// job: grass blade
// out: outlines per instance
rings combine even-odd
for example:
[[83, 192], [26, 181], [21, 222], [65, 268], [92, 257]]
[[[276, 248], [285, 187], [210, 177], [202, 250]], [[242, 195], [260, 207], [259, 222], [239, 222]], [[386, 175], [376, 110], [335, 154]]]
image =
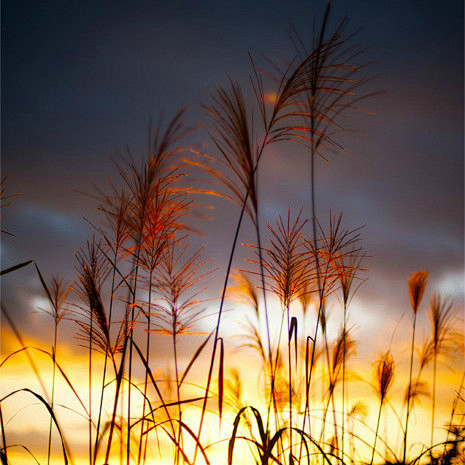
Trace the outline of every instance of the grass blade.
[[28, 265], [34, 261], [32, 260], [28, 260], [28, 261], [21, 263], [0, 271], [0, 276], [2, 276], [9, 273], [24, 267]]
[[294, 337], [294, 345], [295, 357], [295, 361], [297, 364], [297, 347], [298, 343], [297, 338], [298, 322], [296, 317], [295, 316], [291, 318], [289, 333], [289, 342], [293, 341], [292, 340], [293, 335]]
[[220, 361], [219, 365], [218, 384], [218, 405], [220, 422], [221, 424], [222, 412], [223, 408], [224, 382], [224, 343], [223, 338], [219, 338], [220, 344]]
[[68, 458], [66, 442], [56, 417], [52, 409], [46, 400], [41, 396], [32, 390], [28, 388], [23, 388], [14, 391], [8, 394], [1, 399], [0, 398], [0, 403], [12, 396], [20, 392], [28, 392], [37, 398], [46, 408], [50, 414], [55, 424], [60, 436], [63, 454], [64, 460], [65, 465], [68, 465]]
[[[38, 464], [36, 465], [40, 465], [40, 463], [38, 460], [30, 450], [25, 446], [21, 444], [12, 444], [8, 446], [8, 448], [17, 447], [24, 449], [35, 461]], [[2, 465], [8, 465], [8, 463], [6, 460], [6, 449], [5, 452], [0, 451], [0, 455], [2, 463]]]
[[0, 425], [2, 433], [2, 444], [1, 455], [2, 463], [8, 464], [7, 455], [7, 447], [5, 431], [3, 417], [2, 409], [0, 403]]
[[53, 306], [53, 300], [51, 296], [51, 294], [45, 281], [40, 271], [36, 262], [34, 260], [34, 265], [38, 274], [42, 285], [44, 290], [46, 293], [47, 297], [52, 304]]
[[209, 340], [213, 333], [210, 333], [210, 334], [206, 339], [199, 347], [190, 361], [183, 374], [180, 381], [180, 385], [182, 384], [189, 371], [200, 354]]
[[173, 434], [175, 434], [174, 430], [173, 421], [171, 417], [165, 401], [164, 400], [161, 392], [150, 368], [147, 361], [144, 356], [140, 349], [134, 341], [132, 341], [132, 344], [136, 350], [145, 368], [147, 373], [149, 376], [162, 404], [163, 409], [164, 409], [167, 416], [173, 429]]
[[38, 348], [36, 347], [28, 346], [17, 350], [7, 356], [0, 364], [0, 368], [13, 356], [24, 351], [28, 351], [29, 349], [33, 349], [42, 353], [49, 356], [55, 364], [61, 374], [77, 399], [83, 408], [86, 415], [90, 415], [86, 408], [83, 402], [76, 391], [67, 375], [58, 363], [53, 359], [53, 355], [49, 352], [43, 349]]

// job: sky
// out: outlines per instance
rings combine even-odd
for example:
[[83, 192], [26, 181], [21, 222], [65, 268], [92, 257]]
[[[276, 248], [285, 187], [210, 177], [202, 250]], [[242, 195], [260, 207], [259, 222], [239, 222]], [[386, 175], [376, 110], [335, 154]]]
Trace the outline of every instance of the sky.
[[[98, 222], [95, 199], [85, 194], [118, 178], [113, 161], [128, 151], [144, 157], [149, 121], [163, 114], [166, 121], [186, 105], [188, 124], [199, 124], [204, 118], [200, 104], [208, 104], [217, 87], [227, 86], [229, 77], [247, 87], [250, 68], [249, 52], [258, 59], [262, 54], [277, 60], [291, 58], [295, 53], [289, 34], [292, 24], [305, 40], [310, 39], [313, 18], [320, 18], [327, 2], [317, 1], [135, 1], [36, 2], [19, 0], [2, 2], [1, 177], [7, 175], [7, 193], [16, 195], [2, 211], [2, 228], [15, 236], [1, 236], [1, 269], [34, 258], [47, 279], [57, 273], [74, 280], [75, 253], [93, 233], [85, 218]], [[354, 131], [341, 138], [345, 150], [329, 156], [329, 163], [319, 159], [316, 168], [317, 210], [319, 217], [327, 218], [330, 212], [343, 212], [344, 224], [349, 228], [361, 227], [361, 244], [367, 252], [367, 280], [360, 289], [350, 311], [359, 335], [367, 341], [367, 352], [379, 351], [388, 343], [399, 322], [409, 317], [407, 278], [415, 271], [428, 269], [430, 276], [425, 302], [435, 289], [451, 299], [462, 310], [464, 302], [464, 238], [463, 1], [354, 1], [333, 1], [332, 25], [348, 14], [350, 31], [361, 29], [355, 39], [367, 48], [360, 60], [370, 63], [364, 72], [370, 78], [364, 92], [383, 92], [363, 103], [372, 114], [352, 113], [346, 124]], [[272, 148], [260, 175], [261, 222], [265, 225], [285, 214], [289, 205], [309, 216], [309, 166], [306, 154], [291, 146]], [[27, 333], [48, 339], [47, 323], [34, 312], [43, 300], [37, 275], [31, 266], [2, 278], [2, 300], [13, 312], [16, 323]], [[209, 222], [197, 223], [205, 234], [193, 241], [206, 244], [204, 256], [211, 258], [211, 269], [219, 269], [210, 277], [209, 296], [218, 298], [238, 210], [236, 206], [221, 200], [207, 200], [216, 207]], [[207, 152], [214, 150], [203, 126], [191, 138]], [[246, 267], [247, 250], [240, 250], [234, 266]], [[244, 227], [241, 242], [254, 241], [250, 226]], [[199, 177], [195, 182], [203, 186], [208, 181]]]
[[[305, 40], [310, 38], [313, 18], [321, 14], [326, 2], [293, 2], [292, 7], [282, 2], [199, 2], [194, 9], [190, 2], [81, 2], [71, 5], [54, 2], [43, 4], [19, 1], [2, 3], [2, 175], [8, 175], [7, 192], [18, 195], [2, 216], [3, 228], [15, 234], [16, 238], [2, 237], [2, 267], [34, 258], [48, 277], [58, 272], [72, 279], [74, 252], [85, 244], [91, 230], [82, 217], [95, 219], [96, 202], [84, 194], [118, 177], [113, 161], [129, 150], [143, 156], [149, 121], [164, 113], [166, 121], [186, 105], [190, 106], [186, 119], [194, 125], [205, 118], [199, 104], [208, 104], [217, 87], [227, 85], [229, 77], [247, 86], [250, 67], [248, 53], [282, 59], [295, 54], [289, 35], [292, 23]], [[344, 222], [350, 229], [362, 226], [362, 246], [367, 250], [370, 278], [358, 295], [376, 311], [402, 313], [406, 300], [406, 280], [415, 270], [428, 269], [432, 288], [448, 294], [461, 305], [463, 301], [463, 27], [462, 2], [351, 2], [333, 2], [333, 25], [348, 14], [352, 32], [363, 27], [356, 40], [368, 48], [362, 59], [369, 62], [365, 75], [372, 78], [364, 92], [383, 91], [363, 104], [377, 115], [351, 114], [347, 126], [355, 130], [343, 139], [345, 151], [331, 155], [329, 163], [319, 159], [316, 169], [317, 211], [320, 218], [328, 217], [329, 212], [344, 212]], [[273, 183], [262, 182], [263, 224], [272, 223], [291, 205], [308, 208], [308, 162], [303, 154], [290, 147], [273, 151], [263, 169], [263, 180], [272, 177]], [[235, 221], [233, 205], [220, 203], [211, 225], [207, 223], [204, 231], [222, 231], [207, 238], [216, 265], [223, 269], [227, 255], [216, 253], [231, 241], [229, 221]], [[6, 295], [27, 278], [34, 281], [32, 269], [2, 285]], [[193, 137], [210, 148], [207, 135], [201, 129]]]

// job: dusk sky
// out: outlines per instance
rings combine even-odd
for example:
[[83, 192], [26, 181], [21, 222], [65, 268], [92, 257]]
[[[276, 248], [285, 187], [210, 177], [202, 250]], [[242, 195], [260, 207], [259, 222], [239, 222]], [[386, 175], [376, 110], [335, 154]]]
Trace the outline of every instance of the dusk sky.
[[[84, 245], [92, 231], [82, 217], [95, 219], [96, 202], [83, 194], [118, 178], [113, 161], [130, 150], [144, 157], [149, 119], [156, 120], [162, 112], [167, 120], [188, 104], [187, 121], [195, 125], [204, 118], [199, 104], [208, 103], [217, 86], [226, 86], [230, 77], [247, 87], [250, 68], [248, 52], [258, 59], [262, 53], [276, 60], [291, 58], [295, 52], [289, 37], [292, 23], [304, 39], [310, 40], [313, 17], [321, 17], [325, 2], [196, 2], [104, 2], [48, 2], [6, 1], [2, 3], [2, 175], [8, 175], [7, 187], [9, 194], [20, 193], [2, 213], [2, 228], [16, 235], [2, 237], [2, 268], [34, 258], [48, 278], [57, 272], [73, 280], [75, 251]], [[463, 5], [461, 1], [436, 2], [430, 1], [334, 2], [332, 25], [349, 15], [349, 30], [362, 29], [355, 40], [368, 48], [360, 60], [370, 63], [363, 76], [374, 77], [360, 92], [384, 91], [362, 104], [376, 115], [348, 114], [346, 126], [355, 132], [340, 139], [346, 150], [330, 156], [330, 162], [317, 160], [317, 213], [320, 218], [342, 211], [347, 228], [363, 226], [361, 238], [368, 255], [369, 278], [358, 295], [373, 312], [386, 312], [400, 316], [408, 305], [406, 280], [414, 270], [430, 270], [430, 290], [439, 290], [463, 305], [464, 216], [463, 97]], [[303, 209], [308, 218], [308, 160], [303, 152], [288, 146], [275, 148], [262, 168], [262, 223], [273, 222], [291, 206]], [[209, 243], [204, 255], [212, 257], [221, 282], [238, 207], [217, 200], [212, 222], [200, 226], [207, 235], [198, 241]], [[32, 268], [2, 281], [4, 298], [24, 300], [29, 291], [40, 289]], [[204, 151], [213, 150], [202, 128], [192, 138], [192, 143], [205, 143]], [[18, 316], [30, 312], [20, 305]], [[235, 267], [245, 266], [239, 257]], [[210, 286], [212, 297], [219, 292]]]
[[[76, 253], [94, 233], [87, 220], [99, 224], [95, 187], [106, 190], [111, 182], [119, 183], [116, 163], [130, 152], [140, 161], [145, 158], [149, 121], [168, 121], [186, 105], [185, 123], [199, 127], [183, 142], [209, 154], [217, 154], [207, 134], [202, 106], [210, 104], [217, 87], [229, 85], [229, 78], [240, 83], [250, 98], [250, 56], [265, 65], [264, 56], [283, 64], [297, 54], [290, 38], [293, 27], [311, 48], [313, 22], [321, 19], [327, 2], [322, 0], [270, 1], [259, 0], [213, 1], [58, 1], [2, 0], [1, 174], [12, 204], [1, 209], [1, 229], [14, 235], [1, 234], [1, 269], [34, 259], [48, 281], [57, 273], [72, 283], [76, 277]], [[429, 279], [419, 319], [419, 336], [425, 335], [429, 324], [425, 314], [433, 290], [452, 301], [459, 316], [464, 314], [464, 1], [341, 0], [332, 2], [330, 28], [349, 16], [348, 32], [359, 31], [352, 40], [366, 49], [356, 63], [367, 64], [360, 76], [370, 80], [360, 88], [361, 95], [376, 94], [360, 103], [367, 112], [347, 112], [342, 124], [351, 130], [336, 139], [345, 148], [316, 161], [316, 211], [322, 224], [326, 224], [330, 214], [343, 213], [344, 228], [360, 228], [360, 245], [366, 251], [365, 280], [350, 307], [350, 322], [363, 345], [358, 354], [367, 358], [387, 349], [395, 336], [403, 341], [410, 332], [411, 313], [407, 281], [414, 271], [429, 270]], [[295, 216], [302, 208], [302, 219], [311, 217], [309, 154], [295, 144], [276, 144], [267, 151], [260, 166], [258, 185], [262, 231], [290, 208]], [[208, 313], [215, 313], [240, 208], [226, 200], [198, 195], [199, 204], [213, 205], [209, 219], [193, 218], [192, 224], [203, 233], [191, 238], [195, 246], [205, 244], [203, 255], [208, 260]], [[48, 345], [53, 331], [49, 319], [40, 311], [46, 299], [35, 269], [29, 266], [1, 278], [2, 301], [24, 335]], [[207, 175], [195, 172], [190, 183], [195, 187], [208, 190], [220, 188]], [[250, 248], [240, 246], [233, 265], [234, 269], [249, 268]], [[234, 311], [228, 312], [223, 330], [226, 337], [238, 331]], [[245, 224], [239, 242], [255, 244], [251, 224]], [[72, 324], [65, 326], [68, 360], [73, 350]], [[211, 331], [209, 319], [202, 321], [202, 331]], [[229, 299], [227, 309], [234, 310], [235, 302]], [[227, 339], [228, 349], [237, 342]]]

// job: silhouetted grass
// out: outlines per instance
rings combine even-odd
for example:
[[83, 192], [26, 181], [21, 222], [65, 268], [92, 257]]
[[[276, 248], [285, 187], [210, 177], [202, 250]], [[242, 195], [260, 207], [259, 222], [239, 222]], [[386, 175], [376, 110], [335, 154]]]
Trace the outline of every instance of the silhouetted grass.
[[[183, 121], [185, 110], [180, 110], [166, 126], [160, 122], [150, 133], [148, 153], [139, 160], [130, 153], [118, 166], [120, 187], [98, 188], [97, 195], [102, 222], [94, 226], [94, 238], [76, 254], [76, 282], [70, 287], [54, 277], [48, 285], [35, 261], [29, 260], [0, 271], [7, 285], [8, 275], [34, 263], [54, 320], [54, 335], [50, 351], [26, 345], [10, 311], [2, 304], [2, 311], [21, 347], [1, 360], [0, 371], [25, 353], [42, 392], [26, 388], [11, 391], [0, 400], [1, 464], [13, 464], [11, 450], [21, 448], [39, 464], [39, 452], [29, 449], [27, 437], [21, 445], [8, 443], [8, 429], [16, 414], [9, 411], [9, 400], [22, 392], [33, 396], [49, 415], [47, 463], [77, 463], [66, 425], [60, 422], [61, 405], [56, 402], [58, 373], [79, 404], [72, 412], [83, 417], [88, 429], [86, 445], [89, 464], [149, 464], [162, 460], [175, 464], [254, 463], [262, 465], [395, 463], [400, 464], [432, 463], [444, 465], [464, 462], [464, 375], [452, 403], [445, 441], [435, 443], [438, 357], [455, 354], [461, 342], [453, 328], [455, 317], [453, 304], [436, 294], [431, 297], [429, 314], [432, 334], [419, 351], [414, 340], [428, 272], [414, 272], [406, 287], [414, 310], [408, 383], [398, 386], [404, 380], [393, 371], [401, 365], [392, 346], [375, 363], [376, 420], [373, 425], [366, 415], [367, 408], [354, 391], [353, 357], [361, 341], [357, 341], [348, 312], [352, 297], [366, 278], [360, 229], [346, 229], [342, 215], [330, 213], [327, 228], [316, 210], [316, 162], [340, 146], [336, 134], [346, 129], [341, 122], [365, 95], [358, 92], [367, 79], [360, 78], [359, 50], [348, 31], [346, 18], [330, 30], [330, 3], [319, 26], [315, 28], [311, 47], [295, 35], [296, 55], [282, 67], [266, 58], [264, 71], [252, 58], [250, 101], [242, 85], [234, 81], [214, 91], [211, 102], [204, 106], [212, 153], [202, 154], [183, 145], [190, 130]], [[208, 260], [201, 257], [202, 249], [191, 250], [187, 217], [199, 192], [219, 195], [235, 203], [238, 215], [219, 304], [206, 303], [204, 292], [209, 275]], [[288, 142], [303, 145], [310, 158], [310, 218], [291, 210], [263, 228], [259, 182], [272, 182], [259, 176], [269, 148], [283, 149]], [[76, 338], [87, 350], [88, 377], [85, 394], [58, 360], [58, 324], [66, 317], [77, 324]], [[229, 358], [233, 345], [222, 328], [226, 296], [237, 296], [241, 304], [239, 333], [245, 357], [237, 370]], [[410, 448], [411, 417], [430, 384], [432, 389], [430, 441]], [[229, 286], [240, 230], [248, 217], [256, 233], [247, 268], [236, 273], [236, 285]], [[200, 168], [223, 185], [227, 192], [189, 188], [189, 170]], [[153, 347], [169, 347], [169, 375], [161, 375]], [[216, 323], [207, 335], [200, 331], [199, 320], [216, 304]], [[47, 383], [35, 360], [40, 354], [51, 360], [51, 383]], [[387, 416], [393, 417], [398, 433], [397, 443], [387, 434]], [[394, 400], [393, 386], [406, 392], [403, 412]], [[196, 337], [187, 358], [181, 356], [181, 340]], [[53, 456], [52, 437], [58, 436], [62, 455]], [[339, 305], [343, 316], [336, 324], [329, 309]], [[242, 379], [244, 371], [253, 369], [259, 382]], [[432, 383], [425, 381], [425, 368], [433, 361]], [[255, 393], [249, 399], [244, 392], [255, 382]], [[329, 333], [332, 325], [340, 328], [336, 338]], [[3, 177], [0, 196], [7, 199]]]

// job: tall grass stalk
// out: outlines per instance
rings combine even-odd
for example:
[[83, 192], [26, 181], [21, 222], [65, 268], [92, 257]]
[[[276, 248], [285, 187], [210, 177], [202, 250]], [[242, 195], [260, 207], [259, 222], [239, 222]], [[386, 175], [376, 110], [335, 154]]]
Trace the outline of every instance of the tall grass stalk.
[[[267, 278], [269, 288], [279, 297], [283, 311], [283, 318], [285, 312], [287, 326], [288, 378], [289, 412], [289, 460], [291, 464], [293, 460], [292, 434], [293, 430], [293, 386], [291, 344], [293, 335], [297, 348], [297, 319], [290, 316], [290, 309], [292, 302], [300, 297], [308, 288], [311, 270], [308, 254], [304, 249], [301, 233], [306, 221], [300, 221], [300, 212], [292, 224], [290, 218], [290, 209], [288, 209], [287, 219], [285, 223], [280, 215], [275, 228], [268, 226], [271, 235], [270, 248], [262, 250], [265, 255], [261, 260], [262, 267], [260, 275]], [[275, 363], [272, 381], [276, 378], [277, 363]], [[276, 360], [278, 360], [279, 343], [278, 341]], [[297, 358], [297, 350], [295, 355]]]
[[[194, 324], [201, 318], [204, 311], [198, 299], [199, 291], [194, 289], [205, 275], [199, 273], [206, 262], [200, 262], [201, 249], [190, 254], [189, 249], [189, 243], [182, 244], [179, 240], [174, 240], [169, 246], [163, 255], [161, 265], [156, 278], [157, 286], [162, 303], [155, 304], [156, 314], [153, 330], [163, 335], [171, 336], [175, 373], [177, 412], [177, 421], [175, 464], [178, 464], [181, 457], [181, 451], [183, 446], [182, 409], [182, 401], [181, 390], [183, 381], [185, 376], [181, 376], [178, 349], [178, 338], [183, 335], [192, 333]], [[192, 362], [196, 357], [195, 353]]]
[[[113, 257], [107, 256], [103, 248], [102, 252], [107, 258], [110, 263], [111, 270], [111, 283], [108, 316], [108, 322], [109, 330], [111, 330], [113, 313], [114, 299], [114, 295], [116, 288], [117, 267], [119, 262], [122, 258], [121, 253], [125, 244], [128, 239], [128, 230], [127, 219], [129, 207], [129, 198], [126, 191], [123, 189], [119, 191], [113, 187], [112, 193], [108, 195], [98, 191], [101, 204], [99, 209], [104, 215], [106, 219], [109, 232], [99, 227], [95, 227], [101, 238], [102, 244], [109, 252]], [[109, 352], [105, 351], [99, 404], [92, 465], [96, 464], [98, 449], [98, 444], [100, 440], [100, 432], [106, 383], [108, 360], [110, 356], [115, 372], [117, 376], [116, 362], [114, 355], [114, 351]], [[117, 340], [116, 347], [120, 341]]]
[[[199, 429], [199, 438], [201, 433], [218, 341], [218, 335], [222, 314], [223, 304], [243, 216], [247, 212], [255, 226], [260, 262], [262, 262], [256, 179], [258, 166], [266, 147], [271, 144], [285, 140], [290, 137], [291, 128], [285, 124], [281, 127], [275, 128], [276, 124], [296, 116], [289, 108], [294, 101], [297, 93], [301, 91], [298, 79], [300, 75], [297, 70], [289, 74], [289, 69], [280, 76], [277, 96], [270, 117], [268, 115], [262, 77], [252, 62], [254, 75], [253, 86], [265, 131], [262, 141], [257, 144], [254, 140], [248, 122], [248, 115], [242, 91], [239, 85], [231, 82], [231, 90], [219, 89], [212, 105], [205, 108], [211, 121], [210, 136], [221, 155], [216, 161], [232, 172], [238, 182], [224, 174], [221, 170], [214, 169], [204, 163], [197, 163], [219, 180], [231, 191], [232, 195], [226, 197], [239, 203], [241, 209], [230, 254], [221, 298], [205, 395]], [[265, 314], [268, 338], [268, 358], [271, 365], [271, 344], [267, 308]], [[264, 304], [266, 305], [264, 278], [262, 277]], [[270, 373], [274, 372], [270, 364]], [[275, 390], [271, 389], [271, 396]], [[275, 384], [272, 378], [271, 385]]]
[[[354, 247], [352, 251], [348, 253], [346, 257], [335, 258], [336, 268], [338, 275], [342, 294], [343, 308], [343, 333], [347, 335], [348, 313], [348, 308], [350, 301], [355, 293], [363, 282], [363, 280], [353, 289], [354, 280], [359, 279], [360, 272], [364, 271], [361, 266], [363, 260], [365, 256], [361, 248]], [[343, 342], [342, 379], [342, 393], [341, 442], [341, 446], [342, 456], [344, 456], [344, 451], [345, 421], [346, 413], [345, 405], [347, 393], [346, 380], [346, 339], [345, 337]]]
[[428, 315], [432, 333], [431, 339], [433, 358], [433, 381], [432, 398], [431, 421], [431, 439], [430, 441], [431, 447], [434, 443], [435, 412], [436, 408], [436, 386], [437, 364], [438, 356], [442, 354], [446, 355], [452, 349], [451, 344], [452, 323], [451, 319], [452, 315], [452, 304], [446, 301], [442, 300], [438, 293], [434, 293], [430, 299], [430, 306]]
[[[450, 435], [452, 432], [453, 422], [455, 417], [458, 406], [459, 401], [464, 399], [462, 392], [464, 391], [465, 381], [465, 370], [463, 371], [459, 387], [452, 403], [451, 413], [449, 418], [448, 425], [444, 447], [442, 455], [444, 457], [446, 453], [447, 441], [448, 443]], [[460, 423], [461, 425], [463, 421], [463, 414]], [[462, 351], [463, 349], [465, 354], [464, 346], [462, 344]]]
[[[252, 83], [264, 128], [264, 136], [255, 156], [255, 163], [251, 163], [251, 149], [246, 114], [240, 89], [236, 84], [231, 83], [231, 94], [220, 88], [214, 105], [206, 108], [213, 121], [210, 134], [224, 160], [218, 160], [231, 170], [245, 189], [244, 195], [236, 182], [220, 171], [207, 167], [207, 171], [221, 181], [233, 193], [232, 200], [236, 198], [242, 208], [235, 235], [237, 236], [242, 221], [244, 208], [251, 214], [248, 202], [250, 196], [253, 205], [257, 206], [255, 195], [251, 190], [258, 165], [266, 146], [277, 142], [290, 140], [309, 145], [314, 150], [325, 140], [330, 141], [322, 132], [318, 132], [318, 142], [311, 139], [316, 134], [314, 128], [309, 138], [304, 134], [309, 131], [300, 125], [295, 125], [295, 120], [307, 114], [324, 121], [326, 125], [333, 121], [331, 117], [322, 118], [307, 110], [302, 95], [310, 89], [312, 81], [309, 71], [318, 60], [329, 13], [328, 5], [321, 30], [320, 43], [308, 53], [304, 48], [299, 59], [292, 61], [284, 70], [274, 66], [278, 88], [271, 110], [267, 109], [262, 72], [261, 74], [253, 64], [253, 72]], [[228, 265], [223, 293], [223, 300], [230, 270]], [[259, 251], [261, 245], [257, 220], [256, 226]], [[236, 242], [235, 238], [230, 257], [230, 263], [235, 250]], [[314, 157], [312, 154], [312, 186], [314, 185], [313, 176]], [[222, 319], [221, 302], [218, 323]], [[215, 336], [213, 354], [215, 353], [217, 340]], [[339, 89], [333, 89], [335, 95], [339, 94]], [[313, 90], [316, 91], [316, 83], [313, 81]], [[341, 113], [341, 107], [334, 113]], [[333, 83], [338, 80], [330, 78]], [[314, 199], [312, 210], [314, 215]], [[329, 87], [325, 86], [327, 90], [332, 91]], [[340, 34], [339, 30], [334, 39]], [[207, 381], [207, 395], [209, 386]], [[316, 232], [314, 226], [314, 237]]]
[[[53, 363], [52, 374], [52, 389], [50, 406], [53, 411], [54, 407], [55, 389], [56, 365], [57, 343], [58, 330], [58, 326], [68, 310], [64, 307], [67, 297], [71, 290], [71, 286], [66, 284], [56, 276], [52, 280], [50, 288], [50, 293], [51, 301], [50, 299], [51, 311], [48, 313], [54, 318], [54, 332], [52, 348], [52, 359]], [[47, 453], [47, 463], [50, 464], [53, 419], [50, 417], [48, 446]]]
[[422, 299], [427, 282], [428, 276], [428, 272], [424, 271], [420, 271], [412, 274], [412, 275], [409, 279], [409, 293], [412, 310], [414, 315], [412, 333], [412, 339], [410, 357], [410, 364], [409, 377], [408, 390], [406, 398], [406, 416], [403, 443], [403, 455], [402, 464], [406, 463], [407, 444], [408, 432], [408, 426], [410, 411], [410, 405], [412, 394], [412, 380], [413, 362], [415, 338], [415, 329], [418, 309]]
[[[341, 268], [341, 263], [346, 263], [348, 258], [354, 254], [355, 246], [359, 238], [359, 228], [352, 230], [348, 230], [342, 227], [342, 214], [336, 216], [330, 213], [329, 224], [329, 228], [327, 233], [318, 222], [318, 237], [315, 246], [315, 239], [305, 241], [305, 245], [309, 252], [314, 257], [315, 267], [315, 280], [318, 291], [318, 303], [317, 316], [315, 328], [312, 338], [312, 346], [310, 362], [308, 370], [308, 378], [306, 381], [307, 391], [305, 396], [306, 402], [301, 430], [305, 429], [306, 421], [309, 416], [309, 392], [315, 363], [316, 345], [320, 327], [326, 324], [326, 318], [324, 304], [327, 297], [337, 288], [341, 275], [348, 272], [345, 268]], [[326, 338], [325, 341], [326, 354], [328, 369], [328, 376], [331, 378], [331, 368], [328, 343]], [[350, 265], [348, 268], [350, 273]], [[330, 385], [332, 381], [330, 378]]]
[[78, 284], [76, 287], [76, 291], [79, 296], [85, 303], [85, 307], [80, 307], [84, 313], [86, 320], [82, 321], [76, 320], [76, 321], [82, 331], [78, 337], [87, 343], [88, 353], [88, 374], [89, 416], [88, 420], [89, 426], [89, 465], [93, 460], [93, 432], [92, 409], [92, 381], [93, 355], [94, 345], [105, 353], [110, 350], [110, 334], [108, 322], [102, 300], [101, 293], [102, 287], [108, 273], [108, 268], [105, 257], [100, 253], [100, 245], [94, 240], [87, 243], [87, 249], [79, 251], [76, 256], [78, 263], [77, 267], [78, 273]]
[[[142, 167], [138, 167], [131, 158], [127, 163], [128, 172], [120, 166], [120, 175], [129, 192], [131, 202], [130, 207], [131, 211], [128, 217], [129, 231], [134, 245], [129, 251], [133, 259], [133, 270], [128, 303], [130, 317], [127, 325], [129, 340], [123, 347], [124, 351], [129, 350], [128, 357], [128, 391], [127, 420], [128, 424], [126, 440], [126, 463], [129, 465], [130, 457], [131, 427], [131, 393], [133, 354], [136, 296], [138, 285], [140, 261], [145, 230], [151, 213], [158, 207], [157, 200], [170, 200], [170, 196], [166, 197], [166, 191], [178, 178], [169, 166], [174, 156], [183, 149], [175, 146], [192, 128], [186, 128], [182, 119], [186, 110], [184, 109], [176, 114], [163, 132], [160, 120], [152, 135], [150, 130], [149, 138], [148, 157]], [[160, 253], [164, 250], [172, 232], [171, 228], [165, 228], [164, 224], [155, 237], [158, 252]], [[122, 368], [118, 371], [122, 378], [124, 372]], [[119, 391], [121, 385], [121, 381], [116, 384]], [[110, 429], [110, 437], [113, 432], [113, 428]], [[121, 357], [123, 362], [126, 357]]]
[[[316, 156], [324, 157], [323, 152], [341, 147], [333, 137], [330, 131], [343, 131], [338, 120], [345, 110], [354, 107], [354, 103], [364, 97], [356, 96], [355, 90], [364, 83], [356, 77], [362, 66], [354, 66], [351, 62], [361, 51], [357, 48], [349, 45], [350, 36], [344, 36], [347, 25], [347, 17], [338, 24], [333, 33], [327, 33], [332, 3], [328, 3], [319, 30], [313, 29], [313, 49], [310, 55], [301, 38], [296, 33], [295, 42], [299, 56], [307, 56], [311, 57], [305, 63], [305, 90], [299, 97], [300, 117], [303, 122], [302, 132], [295, 140], [308, 148], [310, 157], [310, 190], [311, 220], [313, 243], [313, 249], [318, 250], [316, 199]], [[309, 380], [305, 383], [310, 387], [313, 369], [316, 344], [319, 330], [323, 297], [320, 258], [317, 254], [315, 260], [316, 282], [318, 297], [320, 302], [314, 335], [312, 339], [312, 351], [309, 374]], [[304, 431], [309, 407], [307, 402], [302, 428]]]
[[393, 358], [389, 351], [381, 356], [376, 365], [376, 385], [380, 403], [379, 408], [375, 434], [370, 465], [373, 464], [380, 423], [382, 409], [388, 393], [392, 385], [394, 377], [394, 370], [395, 366]]
[[0, 402], [0, 425], [2, 440], [2, 447], [0, 450], [0, 456], [2, 464], [3, 465], [8, 465], [8, 457], [6, 436], [4, 422], [2, 408]]

